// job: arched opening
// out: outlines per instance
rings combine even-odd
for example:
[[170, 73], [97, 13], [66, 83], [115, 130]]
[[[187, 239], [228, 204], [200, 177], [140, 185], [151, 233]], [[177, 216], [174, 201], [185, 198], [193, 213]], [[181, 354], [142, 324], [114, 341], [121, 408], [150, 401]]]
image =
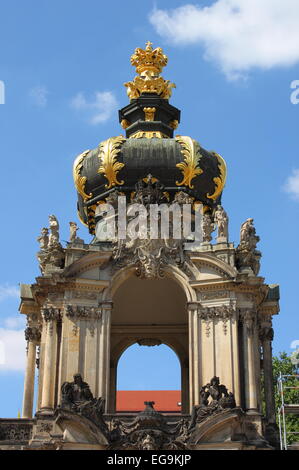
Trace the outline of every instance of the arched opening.
[[[163, 348], [169, 346], [180, 362], [180, 386], [177, 390], [181, 390], [181, 409], [183, 413], [188, 412], [189, 390], [188, 338], [188, 320], [186, 308], [186, 296], [179, 284], [170, 278], [165, 278], [157, 280], [141, 280], [134, 276], [130, 276], [114, 291], [113, 300], [113, 306], [111, 326], [110, 359], [110, 385], [109, 408], [112, 413], [116, 411], [116, 398], [118, 363], [125, 350], [134, 344], [164, 344], [160, 350], [162, 355]], [[136, 365], [128, 363], [127, 367], [133, 369]], [[155, 382], [155, 388], [159, 390], [159, 384]], [[142, 348], [142, 346], [134, 346], [134, 348]], [[156, 351], [159, 356], [159, 346]], [[139, 359], [142, 349], [139, 349]], [[146, 346], [149, 349], [154, 349]]]
[[143, 410], [145, 401], [155, 401], [155, 409], [164, 412], [173, 413], [181, 412], [181, 368], [179, 359], [173, 350], [166, 345], [162, 344], [156, 345], [152, 344], [144, 345], [135, 343], [126, 349], [121, 356], [118, 362], [117, 371], [117, 384], [116, 407], [116, 412], [135, 412]]

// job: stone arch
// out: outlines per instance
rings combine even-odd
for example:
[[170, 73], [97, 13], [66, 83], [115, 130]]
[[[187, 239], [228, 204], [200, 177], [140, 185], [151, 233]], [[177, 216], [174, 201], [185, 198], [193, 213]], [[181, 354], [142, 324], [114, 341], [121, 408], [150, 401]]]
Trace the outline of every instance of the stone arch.
[[[178, 267], [172, 266], [168, 266], [164, 268], [165, 277], [171, 279], [177, 283], [185, 293], [186, 302], [193, 302], [197, 300], [197, 295], [195, 290], [190, 286], [188, 277]], [[110, 286], [103, 291], [102, 298], [103, 301], [111, 301], [116, 290], [130, 277], [135, 277], [135, 267], [133, 266], [121, 268], [115, 273], [110, 282]], [[145, 283], [148, 280], [144, 280]]]
[[[177, 354], [181, 367], [181, 374], [183, 411], [188, 413], [189, 391], [189, 373], [188, 324], [187, 303], [196, 298], [196, 292], [189, 286], [186, 276], [177, 269], [166, 269], [164, 278], [157, 280], [141, 280], [134, 275], [134, 268], [123, 268], [114, 275], [109, 288], [104, 289], [102, 299], [103, 303], [112, 300], [113, 306], [111, 317], [110, 362], [110, 393], [109, 402], [111, 411], [115, 411], [116, 397], [116, 378], [118, 361], [122, 353], [131, 345], [141, 340], [155, 339], [170, 347]], [[142, 311], [143, 316], [138, 316], [138, 311]], [[133, 301], [134, 293], [136, 291], [136, 297]]]
[[[184, 376], [183, 372], [187, 361], [188, 363], [188, 351], [186, 351], [178, 341], [166, 339], [164, 341], [163, 334], [160, 338], [161, 344], [168, 346], [175, 355], [179, 363], [180, 367], [180, 375], [181, 390], [183, 393], [184, 383]], [[114, 369], [116, 373], [113, 382], [115, 385], [115, 395], [112, 399], [115, 400], [114, 406], [116, 410], [116, 397], [117, 385], [116, 387], [117, 379], [117, 372], [119, 364], [119, 361], [124, 353], [132, 346], [136, 344], [136, 340], [132, 339], [131, 340], [125, 339], [121, 340], [111, 352], [111, 361], [114, 366]]]

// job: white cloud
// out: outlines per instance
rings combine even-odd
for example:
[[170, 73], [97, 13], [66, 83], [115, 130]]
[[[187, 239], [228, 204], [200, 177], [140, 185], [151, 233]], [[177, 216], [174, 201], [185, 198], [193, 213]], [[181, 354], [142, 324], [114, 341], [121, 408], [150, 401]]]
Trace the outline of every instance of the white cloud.
[[44, 86], [36, 86], [30, 90], [29, 95], [33, 104], [34, 104], [39, 107], [44, 107], [47, 105], [48, 99], [48, 89]]
[[293, 65], [299, 62], [299, 5], [297, 0], [215, 0], [211, 6], [204, 7], [189, 4], [170, 10], [154, 9], [149, 16], [150, 21], [158, 33], [170, 43], [177, 45], [200, 44], [204, 49], [206, 59], [211, 60], [218, 64], [229, 79], [233, 79], [245, 76], [253, 68], [268, 69]]
[[117, 101], [113, 93], [109, 91], [103, 92], [95, 92], [93, 100], [89, 101], [87, 100], [82, 92], [79, 92], [71, 101], [71, 106], [78, 111], [83, 112], [89, 122], [94, 125], [100, 124], [106, 122], [112, 116], [113, 112], [117, 110], [118, 105]]
[[299, 202], [299, 169], [295, 169], [292, 173], [287, 179], [286, 183], [283, 187], [284, 191], [291, 195], [292, 198], [298, 200]]
[[16, 330], [0, 328], [0, 371], [7, 370], [19, 370], [24, 371], [25, 366], [26, 354], [26, 344], [23, 330]]
[[0, 301], [2, 301], [8, 298], [12, 298], [11, 297], [15, 298], [19, 298], [20, 296], [20, 291], [18, 287], [5, 284], [6, 285], [0, 285]]
[[5, 328], [12, 329], [16, 329], [25, 328], [26, 324], [26, 315], [16, 314], [14, 316], [8, 317], [4, 319], [4, 324]]

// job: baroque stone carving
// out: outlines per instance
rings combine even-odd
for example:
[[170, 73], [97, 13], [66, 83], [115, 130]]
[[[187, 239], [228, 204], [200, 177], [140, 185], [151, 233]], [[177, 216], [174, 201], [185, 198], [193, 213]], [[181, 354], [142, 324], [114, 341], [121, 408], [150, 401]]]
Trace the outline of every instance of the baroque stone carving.
[[[193, 267], [188, 255], [184, 250], [184, 244], [187, 240], [164, 237], [158, 238], [151, 238], [150, 228], [145, 226], [145, 231], [140, 238], [136, 238], [118, 239], [113, 242], [113, 253], [114, 267], [117, 269], [126, 266], [134, 266], [136, 275], [143, 279], [158, 279], [164, 277], [164, 270], [167, 265], [174, 265], [185, 271], [189, 275], [193, 276], [192, 271]], [[142, 204], [148, 213], [150, 204], [158, 204], [168, 202], [168, 195], [164, 190], [164, 186], [155, 178], [149, 173], [147, 177], [139, 181], [136, 185], [136, 190], [131, 198], [131, 202]], [[176, 201], [177, 205], [186, 203], [186, 198], [181, 195]], [[131, 215], [129, 206], [128, 210], [129, 222], [135, 218], [135, 213]], [[158, 226], [160, 219], [160, 213], [158, 213], [157, 218]], [[172, 222], [170, 222], [170, 235], [173, 228]]]
[[256, 323], [256, 314], [254, 311], [250, 310], [241, 310], [240, 313], [240, 319], [246, 327], [248, 332], [248, 334], [252, 335], [253, 333], [254, 327]]
[[42, 315], [45, 321], [48, 322], [52, 320], [60, 321], [61, 319], [61, 312], [59, 308], [49, 307], [42, 309]]
[[60, 269], [64, 266], [65, 252], [61, 245], [59, 241], [59, 224], [57, 219], [54, 215], [50, 215], [49, 218], [50, 231], [50, 235], [48, 238], [48, 229], [44, 228], [43, 227], [41, 235], [37, 238], [40, 244], [40, 250], [37, 254], [37, 256], [42, 274], [43, 274], [49, 269], [53, 271]]
[[77, 232], [79, 229], [76, 223], [74, 222], [69, 222], [70, 228], [70, 237], [69, 241], [72, 242], [74, 242], [77, 238]]
[[97, 320], [101, 318], [102, 314], [102, 309], [97, 307], [81, 306], [66, 305], [66, 316], [72, 319], [95, 319]]
[[160, 340], [152, 338], [145, 338], [137, 340], [137, 343], [141, 346], [158, 346], [162, 344], [162, 342]]
[[145, 410], [137, 415], [133, 422], [129, 423], [113, 419], [109, 436], [111, 443], [109, 449], [134, 450], [182, 450], [186, 448], [186, 442], [189, 436], [187, 421], [183, 419], [176, 423], [169, 424], [164, 416], [155, 410], [153, 401], [149, 401], [145, 403]]
[[0, 441], [13, 441], [11, 442], [20, 441], [27, 441], [31, 438], [32, 432], [32, 424], [30, 423], [26, 424], [22, 424], [19, 422], [9, 424], [5, 423], [0, 423]]
[[107, 432], [107, 427], [103, 419], [105, 400], [102, 398], [94, 398], [88, 384], [83, 381], [81, 374], [74, 374], [74, 382], [63, 382], [61, 389], [62, 398], [61, 401], [61, 408], [66, 409], [79, 414], [92, 421], [105, 432]]
[[210, 243], [210, 242], [212, 239], [212, 233], [214, 230], [214, 225], [212, 222], [211, 216], [207, 213], [203, 215], [202, 220], [202, 239], [203, 243]]
[[201, 299], [204, 300], [221, 299], [225, 298], [229, 298], [230, 295], [228, 291], [213, 291], [209, 292], [205, 292], [207, 293], [202, 292], [200, 296]]
[[222, 206], [218, 205], [214, 215], [214, 219], [215, 225], [216, 225], [218, 230], [217, 235], [217, 241], [218, 243], [227, 242], [228, 240], [228, 222], [229, 220], [226, 212]]
[[218, 413], [228, 408], [235, 408], [236, 404], [235, 399], [233, 394], [227, 390], [226, 386], [220, 383], [219, 377], [214, 376], [209, 383], [203, 386], [200, 391], [200, 404], [193, 407], [189, 429], [190, 430], [194, 428], [197, 423], [202, 421], [213, 414]]
[[25, 340], [38, 343], [40, 340], [41, 336], [41, 332], [39, 328], [35, 326], [28, 326], [25, 330]]
[[210, 331], [210, 323], [213, 321], [218, 321], [223, 320], [223, 331], [226, 336], [227, 332], [227, 321], [232, 317], [236, 310], [234, 305], [231, 301], [229, 305], [223, 305], [210, 307], [206, 307], [200, 306], [198, 312], [199, 317], [206, 322], [206, 335], [208, 338]]
[[274, 337], [274, 331], [271, 325], [266, 325], [268, 326], [260, 326], [259, 333], [259, 338], [261, 342], [267, 341], [272, 342]]
[[37, 240], [40, 244], [40, 249], [43, 250], [47, 249], [48, 248], [49, 238], [49, 232], [48, 228], [45, 228], [45, 227], [41, 229], [41, 234], [37, 239]]
[[255, 275], [259, 275], [261, 252], [256, 250], [256, 246], [260, 239], [256, 234], [255, 228], [253, 224], [253, 219], [249, 218], [242, 224], [240, 232], [240, 243], [236, 250], [236, 264], [238, 269], [250, 268]]
[[99, 295], [95, 292], [76, 291], [75, 291], [73, 293], [73, 297], [77, 299], [80, 298], [88, 299], [92, 300], [96, 300], [98, 296]]

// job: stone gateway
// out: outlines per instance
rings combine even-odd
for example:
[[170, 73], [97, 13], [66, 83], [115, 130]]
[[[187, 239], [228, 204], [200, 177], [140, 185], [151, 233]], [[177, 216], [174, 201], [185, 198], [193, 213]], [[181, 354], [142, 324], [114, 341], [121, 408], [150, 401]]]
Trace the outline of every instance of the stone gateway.
[[[49, 227], [41, 228], [37, 258], [41, 272], [32, 284], [21, 284], [20, 314], [26, 315], [27, 358], [22, 419], [0, 419], [0, 449], [70, 450], [74, 449], [129, 450], [274, 449], [277, 444], [272, 368], [272, 316], [279, 312], [279, 286], [267, 284], [259, 274], [261, 253], [257, 248], [259, 240], [251, 214], [243, 214], [239, 245], [235, 246], [229, 239], [229, 211], [222, 206], [221, 199], [226, 180], [226, 163], [218, 153], [206, 150], [192, 137], [173, 134], [180, 121], [180, 111], [168, 102], [175, 85], [160, 75], [168, 60], [162, 49], [147, 42], [145, 49], [137, 48], [130, 59], [138, 75], [125, 85], [131, 102], [119, 111], [119, 120], [125, 134], [105, 139], [96, 149], [82, 151], [74, 161], [73, 176], [78, 198], [77, 207], [79, 220], [87, 226], [91, 237], [88, 243], [77, 237], [77, 222], [69, 222], [70, 238], [64, 247], [60, 241], [59, 223], [55, 215], [49, 215]], [[181, 413], [173, 414], [158, 412], [153, 401], [147, 401], [140, 413], [116, 413], [117, 364], [122, 353], [134, 343], [149, 346], [167, 344], [177, 354], [181, 367]], [[152, 229], [146, 222], [140, 234], [136, 217], [136, 205], [146, 220], [153, 206], [169, 208], [169, 236], [151, 237]], [[119, 198], [125, 201], [127, 218], [137, 235], [133, 237], [117, 223]], [[188, 215], [191, 230], [180, 237], [171, 236], [179, 229], [176, 213]], [[137, 468], [141, 462], [136, 458], [127, 463], [122, 456], [115, 456], [117, 460], [106, 464], [129, 464]], [[200, 240], [193, 233], [197, 214], [201, 214]], [[34, 406], [34, 383], [37, 368], [38, 372], [37, 398]], [[161, 210], [154, 216], [158, 227], [162, 225]], [[111, 209], [112, 221], [103, 210], [103, 205]], [[118, 229], [113, 234], [107, 227], [111, 224]]]

